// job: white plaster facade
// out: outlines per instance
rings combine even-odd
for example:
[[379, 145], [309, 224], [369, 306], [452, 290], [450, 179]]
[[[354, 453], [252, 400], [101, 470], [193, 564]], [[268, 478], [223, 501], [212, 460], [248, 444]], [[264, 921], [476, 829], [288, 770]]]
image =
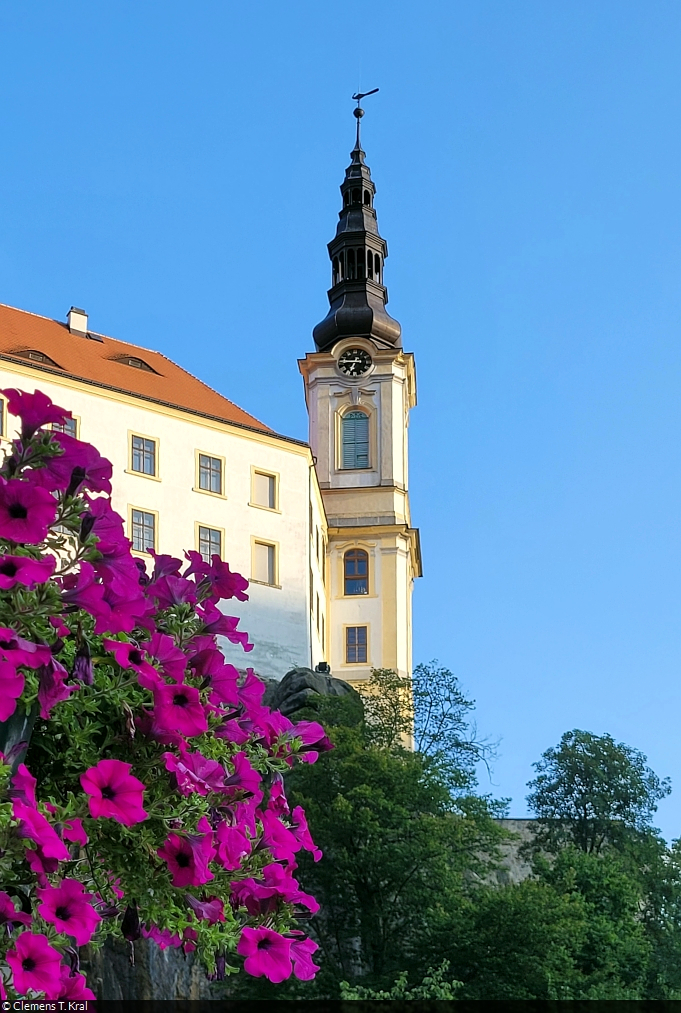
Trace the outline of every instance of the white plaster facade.
[[[79, 438], [96, 446], [113, 464], [113, 506], [124, 517], [129, 535], [132, 508], [153, 513], [157, 519], [156, 551], [181, 557], [185, 549], [197, 549], [199, 524], [223, 532], [223, 556], [232, 568], [251, 580], [253, 573], [253, 542], [258, 539], [276, 546], [276, 586], [251, 582], [248, 602], [224, 602], [225, 611], [242, 617], [241, 627], [249, 633], [255, 649], [248, 654], [230, 644], [223, 645], [229, 660], [241, 667], [251, 666], [263, 677], [280, 679], [293, 665], [315, 665], [327, 656], [322, 636], [329, 637], [324, 548], [327, 541], [327, 525], [310, 448], [301, 442], [211, 419], [185, 409], [169, 407], [131, 394], [105, 388], [21, 362], [10, 361], [0, 356], [0, 388], [41, 389], [57, 404], [71, 411], [78, 421]], [[131, 471], [130, 445], [132, 433], [157, 441], [157, 476], [150, 477]], [[224, 491], [219, 495], [198, 490], [197, 457], [199, 451], [224, 461]], [[252, 486], [254, 468], [273, 475], [277, 484], [276, 506], [272, 509], [253, 505]], [[17, 420], [5, 414], [2, 433], [13, 436]], [[87, 340], [69, 335], [67, 341]]]

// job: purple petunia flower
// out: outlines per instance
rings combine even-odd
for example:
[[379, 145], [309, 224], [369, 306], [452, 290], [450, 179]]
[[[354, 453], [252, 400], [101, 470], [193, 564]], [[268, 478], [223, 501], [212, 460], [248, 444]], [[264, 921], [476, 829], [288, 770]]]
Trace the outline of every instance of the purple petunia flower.
[[254, 795], [259, 795], [262, 799], [262, 794], [259, 790], [261, 784], [262, 778], [258, 771], [253, 767], [245, 753], [241, 752], [229, 758], [234, 770], [233, 774], [225, 778], [225, 786], [230, 789], [248, 792]]
[[40, 488], [29, 482], [16, 479], [6, 480], [0, 478], [0, 537], [16, 543], [38, 544], [44, 540], [50, 526], [56, 520], [57, 504], [54, 498], [47, 490]]
[[64, 839], [78, 844], [84, 847], [88, 842], [89, 839], [83, 827], [81, 818], [72, 818], [64, 823], [64, 827], [62, 833]]
[[36, 891], [41, 903], [38, 907], [38, 912], [44, 920], [53, 924], [58, 931], [74, 937], [77, 945], [81, 946], [89, 943], [99, 923], [102, 919], [93, 907], [91, 901], [95, 894], [86, 893], [82, 883], [73, 879], [63, 879], [58, 887], [48, 886]]
[[196, 603], [196, 585], [180, 576], [167, 575], [153, 582], [148, 589], [148, 593], [157, 600], [159, 607], [163, 609], [182, 603]]
[[74, 495], [83, 487], [92, 492], [100, 492], [111, 493], [112, 464], [100, 455], [96, 448], [65, 433], [58, 432], [51, 438], [62, 448], [62, 453], [49, 459], [43, 467], [30, 473], [31, 479], [38, 485], [51, 491], [66, 491], [67, 495]]
[[245, 652], [252, 651], [254, 645], [248, 642], [248, 634], [237, 630], [239, 619], [235, 617], [225, 616], [211, 601], [206, 601], [203, 606], [197, 607], [197, 613], [205, 624], [205, 633], [212, 635], [222, 635], [233, 644], [240, 644]]
[[166, 863], [171, 876], [172, 885], [176, 887], [185, 887], [201, 885], [213, 879], [213, 874], [208, 867], [209, 863], [215, 856], [215, 849], [213, 845], [213, 833], [205, 833], [181, 836], [175, 833], [169, 834], [162, 848], [158, 849], [157, 853]]
[[210, 564], [206, 563], [199, 552], [191, 550], [184, 553], [190, 564], [183, 576], [188, 577], [195, 575], [200, 581], [207, 580], [210, 584], [212, 598], [217, 601], [234, 597], [241, 601], [247, 601], [249, 596], [245, 592], [248, 587], [248, 581], [240, 574], [232, 572], [227, 564], [216, 554], [212, 555]]
[[93, 818], [111, 818], [125, 826], [131, 826], [147, 819], [148, 815], [142, 807], [145, 787], [143, 783], [129, 773], [132, 765], [116, 759], [105, 759], [87, 770], [79, 779], [88, 798], [90, 813]]
[[223, 868], [229, 871], [235, 870], [239, 868], [243, 857], [251, 853], [252, 844], [240, 826], [231, 826], [225, 820], [217, 826], [216, 837], [218, 843], [217, 852], [218, 859]]
[[293, 963], [293, 973], [300, 980], [307, 981], [313, 979], [320, 967], [312, 962], [312, 955], [319, 947], [317, 943], [310, 938], [298, 939], [295, 938], [291, 940], [291, 956]]
[[178, 732], [187, 737], [192, 737], [205, 733], [208, 727], [205, 712], [200, 700], [198, 689], [184, 684], [158, 685], [153, 690], [155, 709], [155, 722], [159, 728]]
[[166, 769], [174, 774], [177, 782], [178, 789], [182, 795], [187, 796], [194, 792], [205, 796], [212, 792], [217, 793], [225, 790], [225, 770], [219, 762], [205, 757], [198, 751], [190, 753], [184, 743], [180, 747], [180, 757], [168, 752], [163, 754]]
[[141, 677], [139, 681], [143, 687], [150, 689], [160, 681], [159, 673], [146, 659], [146, 651], [134, 643], [108, 640], [104, 640], [104, 647], [113, 653], [116, 661], [122, 668], [135, 670]]
[[23, 692], [25, 681], [24, 676], [15, 669], [13, 665], [5, 661], [0, 661], [0, 721], [6, 721], [16, 710], [17, 700]]
[[158, 946], [162, 951], [170, 947], [179, 948], [182, 944], [182, 938], [176, 933], [171, 932], [169, 929], [161, 929], [154, 925], [147, 929], [144, 925], [141, 928], [141, 935], [145, 938], [151, 938]]
[[14, 389], [6, 389], [1, 392], [7, 400], [8, 411], [22, 420], [22, 440], [29, 440], [39, 427], [52, 423], [63, 424], [65, 420], [72, 417], [70, 412], [53, 404], [50, 398], [39, 390], [32, 394], [27, 392]]
[[13, 973], [13, 984], [18, 993], [26, 993], [30, 990], [49, 992], [60, 977], [61, 954], [49, 944], [46, 936], [25, 932], [17, 937], [14, 949], [7, 951], [6, 959]]
[[0, 627], [0, 658], [16, 666], [22, 666], [35, 669], [49, 662], [52, 656], [50, 649], [47, 645], [39, 645], [19, 637], [15, 631], [6, 627]]
[[90, 999], [95, 1000], [96, 996], [92, 990], [88, 988], [86, 978], [81, 974], [73, 971], [66, 965], [61, 966], [59, 982], [55, 992], [51, 992], [48, 997], [49, 999], [58, 1000], [84, 1001]]
[[9, 792], [10, 797], [18, 800], [31, 807], [36, 808], [36, 800], [35, 789], [38, 781], [31, 775], [24, 763], [20, 763], [18, 767], [17, 772], [13, 775]]
[[89, 686], [93, 685], [94, 679], [94, 672], [90, 649], [87, 641], [83, 641], [76, 653], [72, 673], [74, 678], [83, 684]]
[[54, 571], [56, 564], [56, 559], [51, 556], [47, 556], [40, 560], [35, 560], [28, 557], [7, 555], [0, 557], [0, 590], [8, 590], [17, 584], [21, 584], [31, 590], [37, 585], [47, 582]]
[[315, 862], [319, 861], [322, 857], [323, 853], [315, 844], [311, 836], [303, 808], [300, 806], [293, 808], [291, 829], [293, 834], [305, 850], [311, 853]]
[[0, 892], [0, 925], [6, 926], [10, 932], [18, 925], [29, 925], [32, 920], [31, 915], [17, 910], [12, 900], [8, 894], [4, 892]]
[[144, 646], [148, 654], [161, 665], [164, 675], [178, 682], [182, 682], [187, 664], [187, 659], [183, 651], [175, 645], [175, 641], [170, 635], [156, 632]]
[[17, 799], [13, 801], [13, 816], [19, 823], [18, 832], [20, 836], [34, 841], [40, 848], [46, 858], [61, 861], [68, 860], [69, 856], [68, 850], [44, 816], [36, 809], [26, 805]]
[[50, 718], [52, 708], [58, 703], [68, 698], [77, 687], [72, 685], [68, 687], [65, 683], [68, 673], [64, 666], [51, 657], [47, 664], [40, 667], [37, 672], [39, 680], [38, 701], [40, 708], [40, 716], [45, 720]]
[[291, 956], [291, 941], [273, 930], [265, 927], [254, 928], [244, 927], [236, 952], [245, 957], [244, 968], [247, 973], [257, 977], [264, 976], [274, 983], [278, 983], [290, 977], [292, 971]]
[[211, 925], [216, 923], [225, 921], [224, 910], [224, 904], [222, 900], [216, 897], [212, 897], [207, 900], [203, 901], [198, 900], [190, 894], [186, 894], [186, 899], [189, 905], [200, 920], [206, 920]]

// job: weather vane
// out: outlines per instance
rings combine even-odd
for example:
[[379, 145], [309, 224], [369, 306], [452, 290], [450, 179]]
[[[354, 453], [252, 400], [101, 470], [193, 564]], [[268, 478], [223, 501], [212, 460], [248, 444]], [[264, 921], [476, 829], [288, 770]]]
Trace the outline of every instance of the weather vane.
[[365, 111], [361, 106], [361, 101], [362, 99], [379, 91], [379, 87], [365, 93], [357, 93], [352, 96], [352, 99], [357, 101], [357, 107], [352, 111], [357, 120], [357, 132], [356, 147], [360, 148], [360, 121], [363, 116]]

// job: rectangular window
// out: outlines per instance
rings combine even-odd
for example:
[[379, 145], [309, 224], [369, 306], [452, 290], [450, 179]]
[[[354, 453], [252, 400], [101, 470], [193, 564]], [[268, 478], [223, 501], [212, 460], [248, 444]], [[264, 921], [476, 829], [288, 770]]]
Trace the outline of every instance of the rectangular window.
[[256, 541], [254, 544], [253, 559], [253, 579], [262, 583], [271, 585], [275, 585], [276, 581], [276, 563], [275, 546], [271, 544]]
[[199, 453], [199, 489], [205, 491], [222, 495], [223, 491], [223, 476], [222, 459]]
[[346, 627], [346, 663], [350, 664], [355, 663], [367, 663], [367, 626]]
[[222, 559], [222, 532], [217, 529], [212, 529], [208, 527], [199, 526], [199, 551], [205, 563], [210, 563], [213, 555], [216, 554]]
[[322, 614], [321, 623], [321, 641], [322, 649], [325, 650], [325, 618]]
[[320, 528], [316, 527], [316, 554], [318, 565], [320, 562], [320, 542], [319, 529]]
[[321, 612], [320, 605], [320, 598], [318, 593], [316, 596], [316, 619], [317, 631], [319, 635], [320, 629]]
[[131, 438], [131, 471], [150, 476], [156, 476], [156, 441], [146, 438], [133, 435]]
[[132, 513], [132, 546], [135, 551], [142, 552], [148, 552], [155, 549], [156, 541], [156, 519], [155, 514], [133, 508]]
[[78, 438], [78, 420], [74, 417], [69, 419], [65, 419], [63, 423], [52, 423], [52, 430], [55, 431], [65, 433], [75, 438]]
[[313, 612], [314, 604], [314, 580], [312, 568], [310, 566], [309, 573], [309, 594], [310, 608]]
[[276, 496], [276, 476], [256, 471], [254, 471], [253, 476], [252, 503], [256, 505], [271, 509], [277, 509]]

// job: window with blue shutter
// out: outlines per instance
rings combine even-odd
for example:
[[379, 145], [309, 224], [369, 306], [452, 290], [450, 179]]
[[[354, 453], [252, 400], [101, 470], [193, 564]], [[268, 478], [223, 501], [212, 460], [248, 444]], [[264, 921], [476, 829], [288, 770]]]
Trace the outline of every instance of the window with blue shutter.
[[341, 418], [342, 469], [357, 469], [369, 467], [369, 417], [362, 411], [351, 411]]

